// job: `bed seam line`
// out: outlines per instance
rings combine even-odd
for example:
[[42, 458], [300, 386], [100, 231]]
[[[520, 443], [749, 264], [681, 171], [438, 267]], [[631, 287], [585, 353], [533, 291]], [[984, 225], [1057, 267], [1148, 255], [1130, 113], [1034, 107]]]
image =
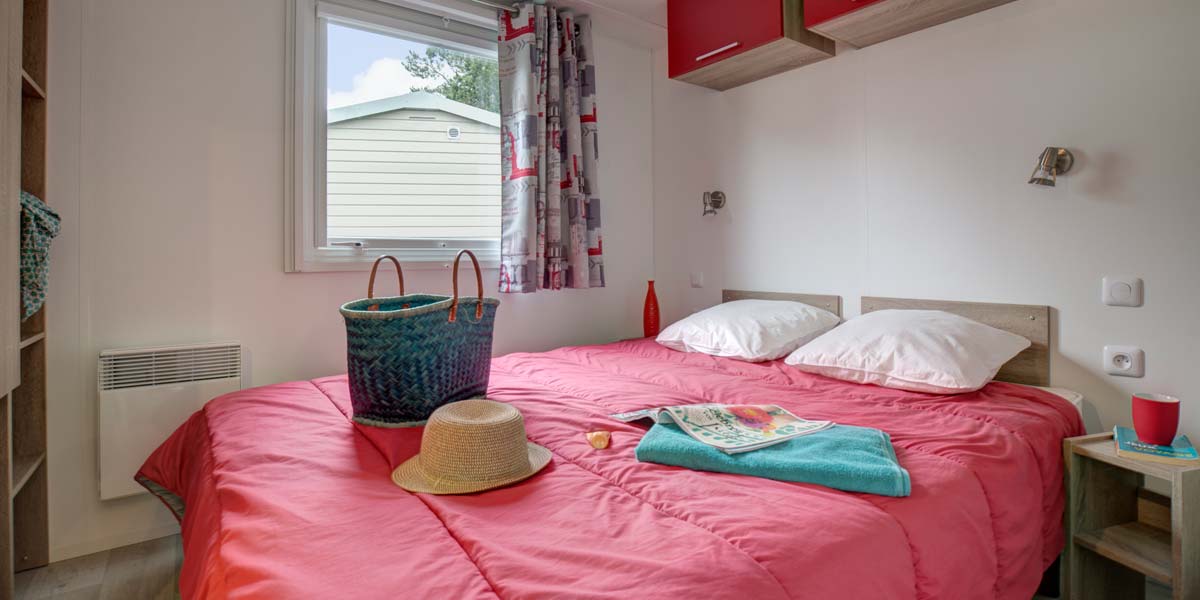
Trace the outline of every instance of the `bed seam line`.
[[[650, 507], [660, 514], [704, 531], [718, 539], [748, 558], [773, 580], [785, 596], [792, 597], [788, 590], [772, 572], [756, 558], [747, 551], [727, 538], [700, 524], [668, 512], [609, 478], [580, 464], [574, 460], [562, 454], [549, 445], [542, 443], [538, 443], [573, 466], [601, 480], [610, 486], [620, 490], [627, 495]], [[561, 393], [600, 405], [595, 399], [584, 397], [542, 381], [536, 382], [548, 388], [552, 388]], [[503, 367], [493, 367], [493, 370], [498, 370], [510, 376], [523, 376]]]
[[[503, 600], [492, 581], [486, 575], [481, 567], [465, 548], [462, 543], [442, 518], [430, 505], [421, 494], [409, 492], [408, 493], [418, 499], [430, 514], [437, 519], [449, 537], [453, 540], [487, 585], [495, 597]], [[329, 401], [337, 413], [341, 415], [354, 430], [356, 435], [363, 435], [356, 428], [354, 423], [334, 402], [331, 396], [313, 380], [306, 381]], [[390, 460], [369, 436], [364, 436], [371, 447], [377, 452], [384, 463], [390, 466]]]
[[420, 493], [410, 493], [410, 494], [418, 499], [431, 515], [438, 520], [450, 538], [455, 542], [469, 562], [473, 565], [480, 576], [488, 586], [494, 596], [499, 599], [503, 600], [503, 598], [498, 592], [495, 585], [487, 575], [475, 559], [466, 549], [459, 538], [458, 538], [445, 521], [433, 508]]
[[761, 569], [776, 585], [785, 596], [791, 598], [793, 597], [779, 579], [761, 562], [747, 551], [731, 540], [700, 524], [680, 516], [670, 513], [611, 479], [582, 465], [545, 444], [539, 444], [548, 449], [556, 456], [578, 469], [599, 479], [611, 487], [619, 490], [630, 497], [647, 506], [664, 516], [706, 532], [747, 558]]
[[[650, 507], [660, 514], [704, 531], [724, 542], [757, 565], [771, 578], [786, 596], [793, 597], [779, 579], [764, 565], [746, 550], [727, 538], [700, 524], [668, 512], [637, 494], [625, 488], [622, 484], [584, 466], [557, 451], [549, 445], [542, 443], [541, 445], [573, 466], [600, 479], [610, 486], [620, 490], [627, 495]], [[541, 380], [535, 382], [545, 387], [575, 398], [588, 401], [600, 407], [605, 406], [593, 398], [586, 397]], [[503, 367], [493, 367], [494, 370], [498, 370], [510, 376], [524, 377], [534, 381], [532, 377], [516, 373]]]
[[337, 413], [343, 417], [357, 436], [362, 436], [370, 446], [390, 468], [391, 464], [390, 460], [387, 454], [377, 445], [376, 441], [369, 436], [365, 436], [357, 429], [356, 424], [353, 420], [352, 415], [348, 415], [341, 410], [330, 395], [316, 383], [315, 379], [306, 381], [315, 388], [320, 394], [324, 396]]
[[994, 562], [996, 573], [992, 591], [997, 594], [1000, 578], [1000, 565], [998, 536], [995, 528], [996, 520], [991, 499], [978, 474], [969, 466], [956, 458], [921, 448], [904, 447], [904, 450], [931, 456], [959, 465], [974, 478], [988, 509], [989, 525], [992, 535]]
[[911, 538], [907, 529], [900, 521], [898, 517], [866, 497], [843, 491], [847, 497], [853, 498], [871, 506], [892, 520], [903, 535], [910, 554], [910, 561], [914, 579], [913, 583], [914, 587], [914, 600], [918, 600], [931, 597], [922, 593], [919, 582], [917, 562], [918, 562], [918, 555], [912, 543]]

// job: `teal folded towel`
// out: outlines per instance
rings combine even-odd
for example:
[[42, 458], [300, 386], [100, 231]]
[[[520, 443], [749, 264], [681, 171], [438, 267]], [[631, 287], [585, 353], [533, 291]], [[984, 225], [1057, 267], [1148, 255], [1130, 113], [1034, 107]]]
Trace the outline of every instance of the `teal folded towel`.
[[817, 484], [841, 490], [899, 497], [909, 496], [911, 489], [909, 473], [898, 462], [888, 434], [876, 429], [839, 425], [761, 449], [739, 454], [728, 454], [692, 438], [675, 424], [655, 424], [642, 439], [635, 451], [638, 460], [699, 470], [740, 474], [787, 481]]

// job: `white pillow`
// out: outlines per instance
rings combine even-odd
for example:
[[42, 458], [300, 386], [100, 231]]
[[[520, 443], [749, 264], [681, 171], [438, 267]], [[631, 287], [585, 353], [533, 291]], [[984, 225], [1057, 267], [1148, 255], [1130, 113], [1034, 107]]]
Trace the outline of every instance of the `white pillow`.
[[892, 388], [932, 393], [950, 394], [974, 391], [986, 385], [1004, 364], [1032, 344], [1028, 339], [947, 312], [932, 310], [882, 310], [857, 317], [800, 348], [785, 359], [785, 363], [804, 371], [843, 380]]
[[667, 327], [657, 338], [657, 342], [669, 348], [686, 352], [694, 352], [755, 362], [778, 359], [836, 326], [841, 321], [838, 316], [828, 311], [798, 302], [765, 300], [740, 300], [717, 305], [691, 315]]

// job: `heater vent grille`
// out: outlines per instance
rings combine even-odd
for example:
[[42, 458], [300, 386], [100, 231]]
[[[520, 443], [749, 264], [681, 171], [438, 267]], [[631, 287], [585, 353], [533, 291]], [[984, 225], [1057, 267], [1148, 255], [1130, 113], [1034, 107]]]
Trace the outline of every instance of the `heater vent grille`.
[[239, 343], [221, 343], [200, 345], [103, 351], [100, 355], [99, 368], [99, 386], [101, 390], [110, 390], [145, 387], [241, 377], [241, 348]]

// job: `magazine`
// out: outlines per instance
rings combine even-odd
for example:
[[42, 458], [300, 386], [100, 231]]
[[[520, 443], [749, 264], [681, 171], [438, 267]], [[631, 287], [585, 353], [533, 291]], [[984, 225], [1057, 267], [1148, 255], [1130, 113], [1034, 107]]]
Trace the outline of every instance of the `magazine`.
[[776, 405], [743, 405], [698, 404], [653, 408], [609, 415], [615, 419], [625, 422], [649, 419], [657, 423], [674, 424], [695, 439], [729, 454], [742, 453], [762, 448], [828, 428], [833, 424], [829, 421], [810, 421], [802, 419]]
[[1200, 465], [1200, 456], [1185, 434], [1176, 437], [1172, 445], [1168, 446], [1157, 445], [1140, 441], [1133, 429], [1118, 426], [1113, 429], [1118, 456], [1125, 458], [1188, 466], [1195, 465]]

